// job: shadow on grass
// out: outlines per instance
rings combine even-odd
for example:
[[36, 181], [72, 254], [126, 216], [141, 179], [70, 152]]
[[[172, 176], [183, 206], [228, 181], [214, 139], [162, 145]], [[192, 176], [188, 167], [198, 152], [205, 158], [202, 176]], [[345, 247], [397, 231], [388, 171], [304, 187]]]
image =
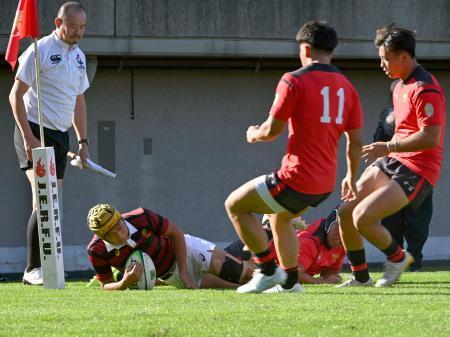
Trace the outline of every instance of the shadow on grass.
[[[394, 291], [389, 291], [387, 290], [383, 292], [379, 292], [379, 290], [370, 291], [368, 288], [367, 291], [362, 291], [354, 292], [335, 290], [337, 291], [328, 291], [317, 293], [310, 293], [314, 295], [327, 296], [341, 294], [348, 296], [353, 296], [357, 297], [371, 295], [390, 296], [449, 296], [450, 292], [440, 291], [436, 291], [432, 292], [428, 291], [400, 291], [402, 292]], [[305, 294], [309, 294], [306, 291]]]
[[433, 281], [434, 280], [426, 281], [402, 281], [398, 284], [450, 284], [450, 279], [447, 281], [443, 281], [439, 280]]

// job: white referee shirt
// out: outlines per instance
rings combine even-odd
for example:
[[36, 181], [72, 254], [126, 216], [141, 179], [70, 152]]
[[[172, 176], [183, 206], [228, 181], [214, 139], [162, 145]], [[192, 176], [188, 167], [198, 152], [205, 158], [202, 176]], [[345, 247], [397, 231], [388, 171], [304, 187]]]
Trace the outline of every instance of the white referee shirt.
[[[75, 45], [70, 46], [61, 40], [55, 32], [37, 41], [40, 63], [41, 101], [41, 108], [43, 116], [43, 123], [44, 127], [55, 130], [66, 131], [72, 124], [72, 120], [77, 96], [83, 94], [89, 86], [86, 70], [86, 59], [84, 53]], [[35, 76], [34, 51], [33, 45], [30, 45], [26, 51], [19, 57], [19, 66], [15, 78], [30, 86], [29, 90], [25, 93], [24, 98], [25, 107], [27, 112], [28, 120], [37, 124], [39, 121], [37, 105], [37, 93]]]

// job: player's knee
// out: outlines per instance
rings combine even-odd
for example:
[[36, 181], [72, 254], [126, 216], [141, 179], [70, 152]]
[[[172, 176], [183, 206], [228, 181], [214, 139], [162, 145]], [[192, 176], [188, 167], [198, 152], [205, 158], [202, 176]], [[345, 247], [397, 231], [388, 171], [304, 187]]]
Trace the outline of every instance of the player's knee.
[[346, 222], [347, 221], [351, 221], [353, 208], [351, 207], [349, 203], [344, 203], [340, 205], [338, 209], [338, 214], [340, 221], [341, 224]]
[[230, 212], [234, 204], [234, 201], [232, 197], [232, 194], [229, 194], [224, 203], [225, 207], [225, 209], [229, 212]]
[[235, 197], [234, 193], [231, 193], [227, 198], [225, 201], [225, 207], [229, 215], [237, 212], [238, 210], [238, 199], [239, 198]]

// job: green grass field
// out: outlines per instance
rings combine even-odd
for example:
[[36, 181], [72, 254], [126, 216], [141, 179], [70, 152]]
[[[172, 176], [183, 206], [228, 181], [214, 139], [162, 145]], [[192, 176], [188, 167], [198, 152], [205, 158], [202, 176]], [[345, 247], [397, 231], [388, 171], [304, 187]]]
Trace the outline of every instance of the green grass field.
[[[240, 295], [231, 290], [177, 290], [171, 287], [157, 287], [151, 291], [108, 292], [97, 289], [86, 288], [86, 282], [68, 282], [66, 290], [46, 290], [40, 287], [25, 286], [18, 282], [0, 284], [0, 336], [152, 336], [322, 336], [326, 337], [351, 336], [425, 336], [429, 337], [450, 336], [450, 270], [436, 272], [405, 273], [399, 284], [389, 289], [367, 288], [337, 289], [330, 286], [305, 286], [304, 294]], [[380, 277], [380, 273], [372, 273], [375, 280]]]

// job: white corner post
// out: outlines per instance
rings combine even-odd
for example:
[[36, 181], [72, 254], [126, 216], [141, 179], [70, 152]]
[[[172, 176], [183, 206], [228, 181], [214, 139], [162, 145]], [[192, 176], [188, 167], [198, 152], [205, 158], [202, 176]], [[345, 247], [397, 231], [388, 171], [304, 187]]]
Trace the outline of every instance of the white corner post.
[[65, 288], [62, 239], [61, 232], [61, 215], [59, 204], [56, 170], [54, 151], [53, 147], [45, 147], [41, 106], [40, 81], [40, 68], [38, 51], [37, 46], [37, 39], [34, 39], [35, 62], [36, 82], [40, 131], [41, 147], [32, 150], [34, 176], [35, 180], [35, 196], [37, 211], [41, 264], [43, 272], [43, 287], [49, 289], [61, 289]]

